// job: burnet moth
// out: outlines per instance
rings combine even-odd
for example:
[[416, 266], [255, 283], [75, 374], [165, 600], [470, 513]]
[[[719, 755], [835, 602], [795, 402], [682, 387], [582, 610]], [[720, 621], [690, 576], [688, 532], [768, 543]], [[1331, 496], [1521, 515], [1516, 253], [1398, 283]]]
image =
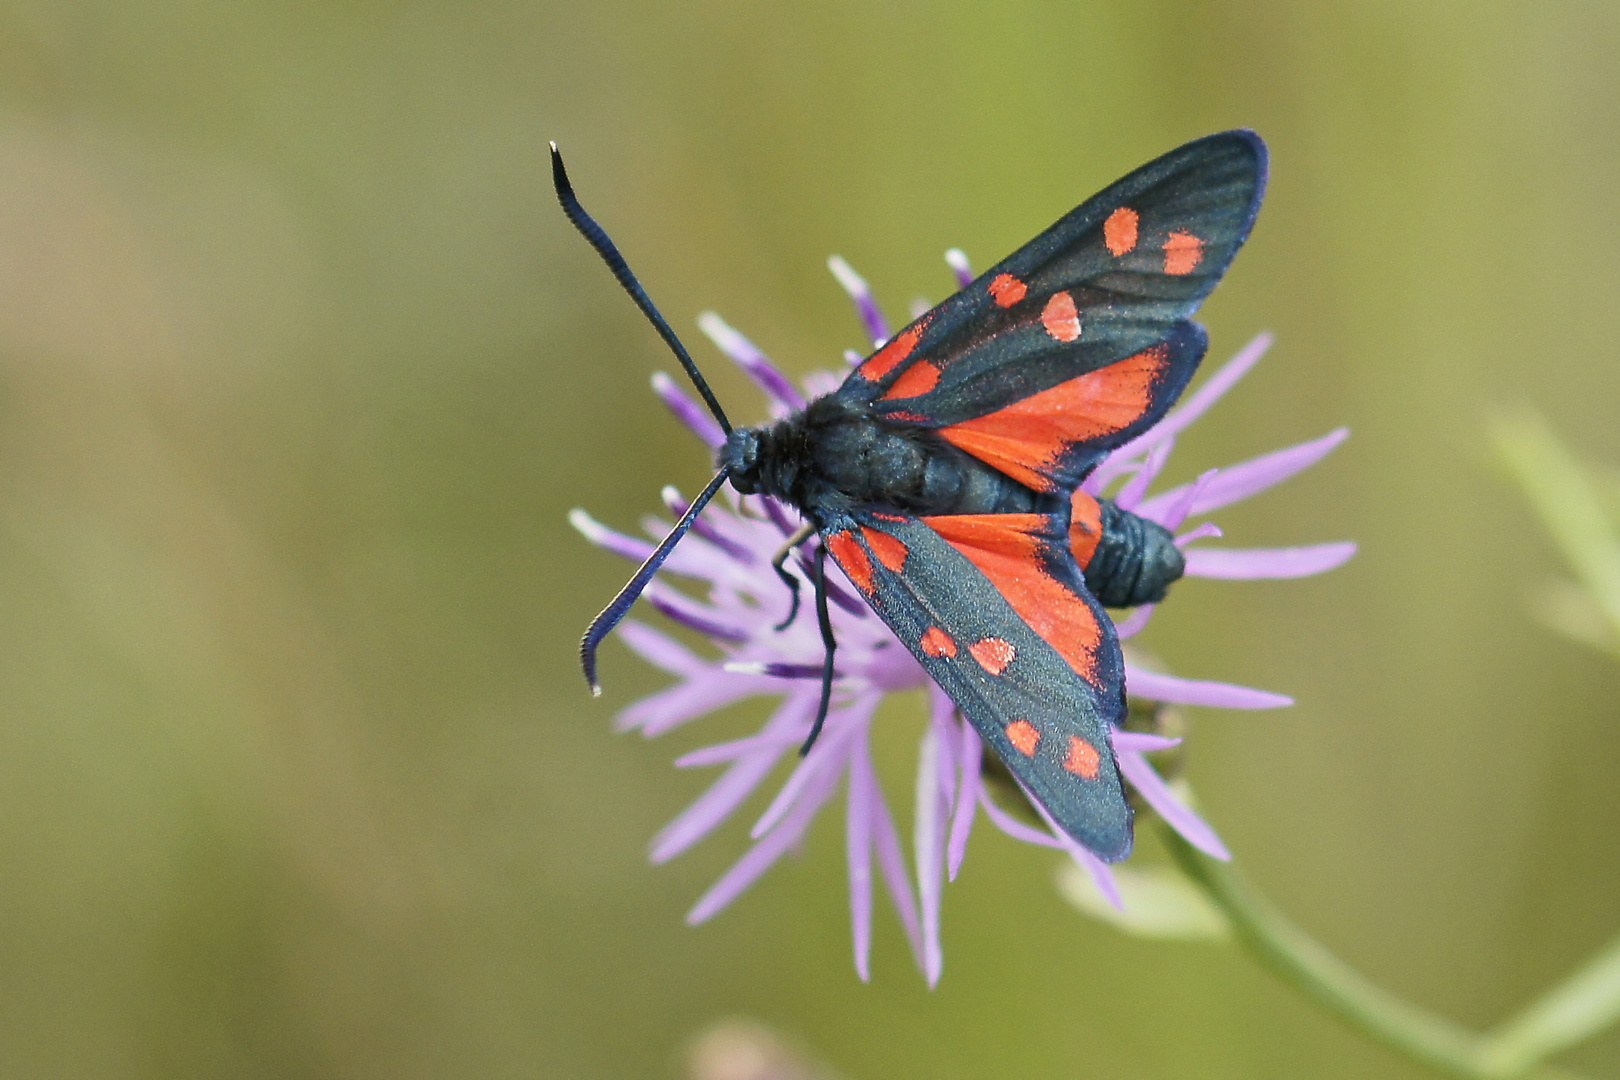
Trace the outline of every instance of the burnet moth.
[[1126, 858], [1132, 845], [1132, 818], [1110, 740], [1126, 709], [1122, 649], [1105, 608], [1157, 603], [1183, 571], [1184, 560], [1166, 529], [1079, 489], [1105, 455], [1154, 425], [1181, 395], [1207, 348], [1207, 334], [1189, 318], [1222, 277], [1252, 228], [1268, 172], [1266, 146], [1254, 132], [1238, 129], [1189, 142], [1116, 181], [887, 341], [857, 366], [838, 389], [775, 424], [734, 429], [690, 356], [601, 227], [580, 207], [554, 143], [551, 148], [553, 179], [561, 205], [677, 357], [726, 435], [715, 475], [655, 551], [587, 630], [580, 649], [585, 676], [597, 693], [596, 651], [723, 483], [793, 505], [805, 518], [773, 562], [790, 598], [785, 627], [799, 611], [798, 580], [783, 567], [795, 547], [813, 542], [814, 602], [825, 650], [819, 711], [802, 751], [813, 745], [827, 713], [835, 671], [825, 566], [829, 554], [861, 595], [951, 698], [1030, 795], [1066, 833], [1107, 862]]

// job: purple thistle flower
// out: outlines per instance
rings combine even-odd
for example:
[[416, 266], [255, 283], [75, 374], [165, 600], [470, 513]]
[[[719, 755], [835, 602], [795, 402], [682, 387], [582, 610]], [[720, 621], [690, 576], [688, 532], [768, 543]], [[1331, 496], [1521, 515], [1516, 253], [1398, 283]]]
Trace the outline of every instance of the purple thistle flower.
[[[678, 681], [620, 712], [615, 725], [653, 738], [746, 697], [776, 697], [778, 705], [757, 734], [691, 752], [676, 761], [677, 768], [725, 767], [708, 789], [652, 839], [650, 859], [661, 864], [691, 848], [731, 816], [785, 758], [794, 769], [751, 829], [752, 847], [692, 908], [686, 921], [700, 924], [724, 908], [797, 844], [843, 782], [855, 966], [861, 980], [869, 980], [874, 865], [928, 983], [936, 985], [941, 973], [940, 910], [943, 885], [958, 875], [980, 810], [994, 827], [1016, 839], [1065, 851], [1089, 873], [1105, 897], [1121, 902], [1109, 867], [1047, 820], [1045, 831], [1025, 823], [989, 798], [981, 771], [984, 748], [974, 728], [853, 590], [829, 579], [830, 613], [838, 642], [837, 675], [824, 731], [807, 756], [795, 758], [815, 716], [824, 651], [814, 619], [802, 618], [777, 632], [790, 600], [769, 561], [798, 523], [798, 511], [765, 496], [740, 496], [730, 488], [708, 507], [643, 596], [666, 617], [710, 639], [719, 658], [701, 657], [658, 630], [628, 619], [618, 627], [620, 641]], [[1083, 485], [1093, 495], [1114, 487], [1118, 504], [1175, 532], [1191, 519], [1258, 493], [1313, 465], [1348, 436], [1342, 428], [1314, 441], [1206, 473], [1187, 485], [1149, 495], [1181, 432], [1223, 396], [1265, 353], [1273, 339], [1262, 333], [1157, 425], [1110, 455]], [[919, 750], [910, 869], [894, 817], [873, 768], [868, 734], [877, 706], [889, 692], [926, 689], [930, 716]], [[1269, 550], [1187, 546], [1221, 531], [1206, 523], [1179, 533], [1188, 575], [1232, 579], [1289, 578], [1322, 573], [1347, 561], [1356, 552], [1353, 542]], [[1140, 798], [1195, 847], [1219, 859], [1231, 858], [1214, 829], [1175, 796], [1145, 756], [1179, 741], [1116, 729], [1112, 742], [1124, 778]], [[774, 415], [783, 415], [836, 388], [842, 375], [814, 372], [799, 390], [755, 345], [713, 313], [703, 314], [699, 327], [766, 392]], [[1223, 683], [1185, 679], [1140, 668], [1127, 653], [1126, 682], [1131, 696], [1157, 702], [1239, 709], [1275, 708], [1293, 703], [1287, 696]], [[724, 439], [708, 412], [665, 374], [653, 376], [653, 391], [712, 450]], [[889, 326], [864, 280], [836, 255], [828, 266], [852, 299], [869, 337], [881, 344]], [[577, 509], [570, 520], [591, 542], [638, 563], [655, 544], [611, 530]], [[1154, 612], [1147, 604], [1116, 624], [1122, 640], [1141, 632]], [[702, 600], [666, 585], [669, 575], [696, 579], [708, 588]], [[959, 284], [973, 279], [965, 254], [954, 248], [946, 257]], [[678, 516], [688, 504], [668, 487], [663, 501]], [[656, 539], [667, 531], [668, 523], [650, 518], [646, 529]], [[792, 567], [807, 585], [811, 576], [802, 556]]]

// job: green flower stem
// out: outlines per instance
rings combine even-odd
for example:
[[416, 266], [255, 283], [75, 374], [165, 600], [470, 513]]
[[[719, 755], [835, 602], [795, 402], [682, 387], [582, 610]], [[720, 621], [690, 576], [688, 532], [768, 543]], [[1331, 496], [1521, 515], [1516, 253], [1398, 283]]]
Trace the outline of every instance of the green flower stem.
[[1498, 1026], [1490, 1035], [1480, 1059], [1489, 1075], [1507, 1077], [1519, 1074], [1526, 1065], [1577, 1043], [1620, 1020], [1620, 938], [1616, 938], [1569, 977], [1513, 1018]]
[[1393, 995], [1344, 963], [1242, 883], [1230, 866], [1201, 854], [1161, 821], [1160, 835], [1174, 860], [1231, 922], [1234, 937], [1277, 976], [1365, 1035], [1406, 1056], [1451, 1075], [1472, 1080], [1501, 1080], [1508, 1075], [1538, 1080], [1575, 1080], [1577, 1075], [1553, 1066], [1517, 1060], [1511, 1073], [1503, 1073], [1494, 1040], [1456, 1024]]

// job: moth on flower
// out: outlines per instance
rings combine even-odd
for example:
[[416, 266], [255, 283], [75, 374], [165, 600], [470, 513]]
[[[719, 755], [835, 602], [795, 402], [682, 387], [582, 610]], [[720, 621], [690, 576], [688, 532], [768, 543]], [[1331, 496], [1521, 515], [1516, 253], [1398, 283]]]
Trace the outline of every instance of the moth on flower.
[[[577, 510], [573, 522], [590, 538], [643, 564], [586, 634], [581, 657], [594, 690], [596, 648], [639, 596], [717, 643], [725, 659], [707, 662], [647, 626], [625, 624], [622, 639], [684, 681], [626, 711], [620, 722], [653, 736], [742, 697], [779, 693], [784, 701], [758, 735], [687, 755], [680, 765], [728, 765], [723, 778], [654, 841], [654, 860], [670, 859], [723, 821], [795, 746], [803, 758], [753, 830], [757, 844], [691, 912], [694, 923], [714, 914], [795, 843], [845, 775], [857, 969], [867, 977], [873, 854], [930, 982], [939, 977], [939, 887], [959, 867], [978, 807], [1015, 837], [1066, 848], [1110, 891], [1107, 864], [1129, 854], [1132, 819], [1125, 781], [1201, 849], [1226, 857], [1214, 831], [1176, 801], [1142, 755], [1174, 741], [1122, 730], [1126, 687], [1143, 697], [1246, 708], [1288, 704], [1287, 698], [1223, 684], [1189, 682], [1128, 668], [1119, 641], [1140, 630], [1170, 583], [1186, 573], [1228, 577], [1297, 576], [1338, 566], [1354, 549], [1346, 544], [1256, 553], [1183, 548], [1213, 527], [1174, 535], [1185, 520], [1254, 493], [1317, 460], [1343, 438], [1343, 431], [1148, 499], [1177, 435], [1257, 360], [1269, 342], [1260, 338], [1168, 417], [1206, 349], [1203, 330], [1187, 318], [1222, 275], [1251, 227], [1265, 183], [1264, 144], [1241, 130], [1188, 143], [1117, 182], [975, 280], [959, 252], [949, 255], [962, 290], [892, 336], [863, 281], [838, 259], [832, 269], [854, 297], [876, 347], [842, 382], [812, 377], [803, 394], [757, 349], [711, 314], [701, 325], [775, 400], [774, 424], [734, 430], [689, 356], [600, 228], [579, 206], [553, 147], [554, 178], [563, 207], [676, 353], [703, 398], [707, 413], [662, 376], [654, 389], [716, 451], [720, 471], [691, 503], [665, 491], [678, 523], [657, 547], [608, 531]], [[934, 707], [919, 771], [916, 821], [917, 902], [871, 762], [866, 733], [883, 693], [926, 684]], [[1007, 767], [1051, 830], [1048, 835], [1009, 816], [983, 794], [979, 766], [986, 743]], [[707, 604], [653, 581], [660, 568], [709, 581]], [[798, 617], [800, 579], [814, 586], [815, 621]], [[704, 509], [729, 479], [730, 510]], [[1103, 605], [1137, 610], [1117, 628]]]

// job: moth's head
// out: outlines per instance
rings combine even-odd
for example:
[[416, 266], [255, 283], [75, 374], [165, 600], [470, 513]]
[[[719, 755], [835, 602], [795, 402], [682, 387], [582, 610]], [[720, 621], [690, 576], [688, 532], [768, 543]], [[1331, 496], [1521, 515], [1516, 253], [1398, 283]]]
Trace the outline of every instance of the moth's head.
[[763, 432], [757, 428], [738, 428], [731, 431], [718, 454], [718, 466], [728, 471], [731, 484], [741, 494], [754, 494], [760, 491]]

